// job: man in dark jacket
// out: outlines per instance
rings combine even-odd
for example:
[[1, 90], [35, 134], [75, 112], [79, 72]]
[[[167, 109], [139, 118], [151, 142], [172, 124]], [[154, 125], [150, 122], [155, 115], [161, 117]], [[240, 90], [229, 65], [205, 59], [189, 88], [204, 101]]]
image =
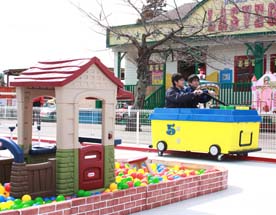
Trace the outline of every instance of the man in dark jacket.
[[202, 90], [198, 89], [199, 87], [199, 77], [195, 74], [193, 74], [189, 76], [187, 80], [189, 86], [183, 91], [187, 94], [194, 93], [196, 90], [197, 94], [197, 97], [196, 95], [195, 99], [187, 101], [186, 106], [188, 108], [197, 108], [199, 103], [204, 103], [204, 104], [211, 100], [211, 97], [207, 95], [210, 94], [211, 96], [215, 96], [215, 94], [213, 91], [207, 90]]
[[190, 103], [196, 99], [196, 97], [200, 91], [196, 90], [192, 92], [185, 92], [184, 86], [184, 82], [185, 82], [183, 77], [180, 73], [176, 73], [172, 75], [172, 84], [173, 86], [166, 91], [166, 102], [165, 107], [170, 108], [187, 108]]

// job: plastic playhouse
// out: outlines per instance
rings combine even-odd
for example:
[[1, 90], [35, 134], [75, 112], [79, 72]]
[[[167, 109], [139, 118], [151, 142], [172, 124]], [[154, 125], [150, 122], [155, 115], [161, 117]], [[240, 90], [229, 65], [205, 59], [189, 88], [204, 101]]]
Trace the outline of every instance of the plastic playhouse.
[[[10, 180], [12, 185], [11, 195], [15, 197], [21, 196], [27, 193], [33, 196], [38, 196], [60, 194], [68, 195], [75, 193], [80, 189], [90, 189], [103, 188], [109, 185], [114, 179], [114, 121], [117, 92], [129, 93], [122, 90], [123, 84], [96, 58], [80, 59], [63, 61], [47, 62], [40, 62], [36, 65], [25, 71], [10, 84], [16, 87], [18, 114], [18, 143], [23, 149], [24, 154], [24, 159], [17, 160], [13, 163]], [[32, 149], [32, 99], [44, 95], [52, 96], [56, 98], [57, 116], [57, 125], [56, 152], [52, 153], [44, 149], [45, 154]], [[103, 122], [110, 122], [108, 123], [103, 123], [102, 136], [102, 144], [86, 146], [82, 146], [79, 141], [78, 132], [78, 105], [80, 100], [87, 97], [103, 100]], [[27, 171], [19, 171], [22, 173], [16, 174], [21, 168]], [[48, 158], [56, 158], [50, 160], [46, 163], [40, 163], [47, 161]], [[37, 169], [30, 163], [36, 164]], [[10, 141], [10, 145], [15, 145]]]
[[252, 82], [252, 108], [257, 110], [260, 113], [275, 113], [276, 111], [276, 75], [271, 73], [272, 72], [267, 72], [258, 80], [256, 80], [255, 76], [253, 77]]
[[160, 156], [167, 150], [186, 151], [208, 153], [220, 160], [224, 154], [234, 154], [247, 155], [248, 152], [253, 152], [261, 150], [258, 146], [259, 128], [261, 119], [256, 110], [230, 110], [208, 109], [195, 109], [162, 108], [154, 110], [150, 117], [152, 125], [152, 143], [157, 149]]

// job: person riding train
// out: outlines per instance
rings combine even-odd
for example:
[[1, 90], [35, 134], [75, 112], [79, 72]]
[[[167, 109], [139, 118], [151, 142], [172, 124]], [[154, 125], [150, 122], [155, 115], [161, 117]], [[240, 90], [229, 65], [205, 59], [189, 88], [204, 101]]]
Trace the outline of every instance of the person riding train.
[[183, 77], [180, 73], [176, 73], [172, 75], [172, 84], [173, 86], [166, 91], [166, 100], [165, 107], [170, 108], [195, 108], [197, 107], [199, 103], [205, 103], [207, 102], [212, 98], [208, 95], [209, 93], [212, 97], [215, 93], [212, 91], [199, 89], [199, 80], [198, 76], [194, 74], [189, 76], [188, 78], [188, 82], [189, 86], [185, 88], [184, 89], [184, 85], [185, 81]]

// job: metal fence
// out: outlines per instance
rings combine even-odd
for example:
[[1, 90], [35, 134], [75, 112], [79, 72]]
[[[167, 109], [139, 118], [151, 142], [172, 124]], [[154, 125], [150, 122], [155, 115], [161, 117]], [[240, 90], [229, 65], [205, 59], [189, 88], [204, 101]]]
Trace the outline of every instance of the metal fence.
[[[116, 109], [115, 130], [115, 139], [122, 139], [123, 144], [151, 145], [151, 124], [148, 116], [152, 113], [152, 110], [138, 110]], [[102, 113], [101, 109], [80, 109], [79, 114], [79, 136], [84, 136], [101, 138], [102, 132]], [[259, 144], [262, 149], [262, 152], [272, 153], [276, 153], [276, 114], [261, 114], [262, 120], [260, 127]], [[55, 119], [51, 118], [51, 112], [41, 118], [41, 124], [39, 124], [39, 119], [34, 119], [33, 130], [33, 138], [50, 139], [56, 139], [56, 126]], [[17, 136], [16, 121], [16, 108], [12, 107], [0, 107], [0, 136]], [[11, 132], [11, 128], [15, 129]]]

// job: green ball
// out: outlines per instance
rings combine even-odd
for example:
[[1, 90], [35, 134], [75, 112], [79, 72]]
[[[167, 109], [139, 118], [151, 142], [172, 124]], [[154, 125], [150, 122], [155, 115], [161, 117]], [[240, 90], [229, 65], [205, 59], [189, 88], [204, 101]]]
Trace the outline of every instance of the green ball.
[[41, 197], [36, 197], [34, 201], [36, 202], [34, 203], [43, 203], [43, 198]]
[[52, 203], [52, 200], [48, 199], [50, 200], [46, 200], [45, 203], [47, 204]]
[[123, 184], [128, 182], [128, 178], [125, 178], [121, 180], [121, 184], [122, 182]]
[[15, 204], [11, 206], [11, 209], [15, 210], [18, 209], [22, 208], [22, 204]]
[[80, 197], [84, 197], [85, 190], [84, 192], [84, 190], [80, 190], [77, 192], [77, 196]]
[[128, 189], [129, 187], [129, 185], [125, 183], [122, 184], [122, 189]]
[[85, 191], [84, 193], [84, 197], [86, 197], [91, 196], [91, 192], [89, 191]]
[[22, 203], [22, 200], [20, 199], [15, 199], [14, 201], [14, 205], [15, 203], [17, 205]]
[[124, 174], [125, 173], [121, 172], [117, 175], [120, 176], [124, 176]]
[[153, 177], [152, 179], [152, 183], [157, 184], [155, 183], [159, 183], [159, 178], [157, 177]]
[[57, 203], [58, 202], [66, 200], [64, 199], [66, 198], [62, 195], [58, 195], [56, 198]]
[[31, 207], [33, 205], [27, 202], [26, 202], [22, 205], [22, 209], [23, 208]]
[[137, 181], [134, 183], [134, 187], [139, 187], [141, 185], [141, 181]]
[[34, 200], [30, 200], [25, 203], [29, 204], [31, 206], [36, 203], [35, 202]]

